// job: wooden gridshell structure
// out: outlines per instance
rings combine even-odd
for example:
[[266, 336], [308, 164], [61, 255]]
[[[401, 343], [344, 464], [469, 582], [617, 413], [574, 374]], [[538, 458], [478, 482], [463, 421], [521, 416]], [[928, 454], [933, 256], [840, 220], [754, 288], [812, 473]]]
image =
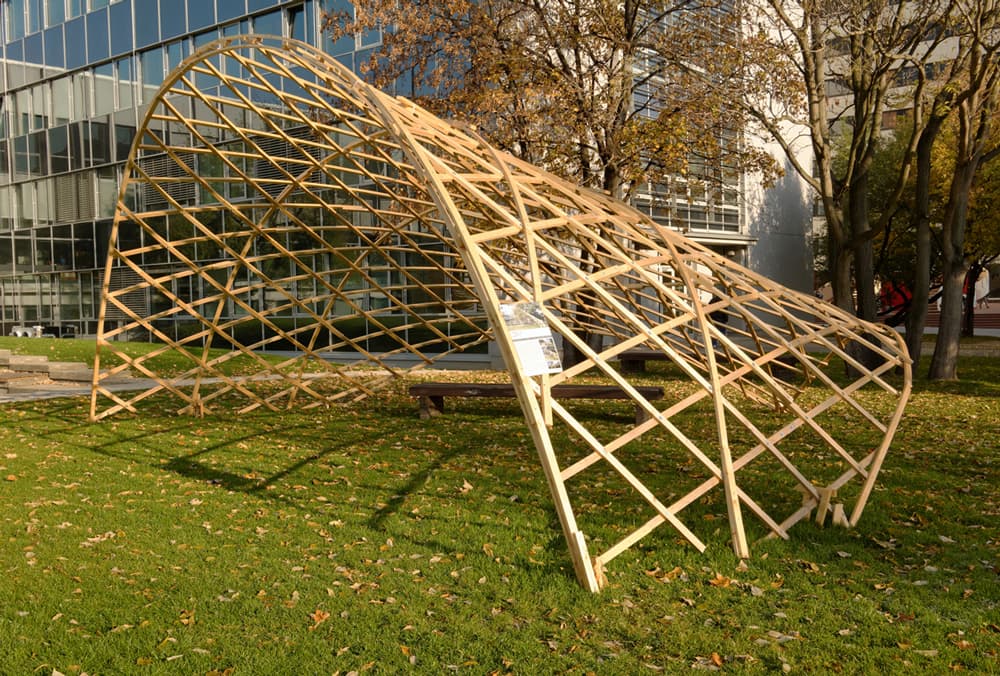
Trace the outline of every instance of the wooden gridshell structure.
[[[579, 580], [588, 590], [600, 589], [608, 562], [664, 524], [701, 551], [707, 546], [683, 511], [700, 502], [718, 500], [736, 556], [749, 556], [743, 511], [753, 514], [769, 536], [787, 537], [790, 526], [808, 517], [854, 526], [867, 502], [910, 393], [911, 376], [903, 342], [894, 331], [861, 321], [829, 304], [783, 287], [663, 227], [609, 196], [580, 188], [490, 146], [474, 132], [439, 119], [407, 100], [378, 92], [318, 50], [294, 41], [255, 37], [222, 40], [199, 50], [168, 77], [152, 101], [128, 161], [109, 246], [91, 408], [92, 420], [127, 410], [156, 393], [172, 393], [181, 413], [202, 414], [220, 397], [241, 397], [247, 409], [303, 408], [358, 400], [455, 352], [498, 346], [530, 431]], [[544, 330], [580, 361], [539, 373], [525, 362], [517, 327], [504, 320], [509, 308], [526, 307], [543, 320]], [[551, 388], [574, 380], [614, 384], [645, 414], [644, 419], [595, 416], [551, 395]], [[651, 378], [618, 369], [616, 359], [639, 348], [653, 352], [683, 376], [687, 390], [661, 401], [648, 401], [635, 388]], [[616, 516], [616, 505], [574, 501], [577, 490], [611, 476], [641, 507]], [[125, 368], [153, 382], [146, 390], [122, 392], [110, 383]], [[142, 357], [125, 354], [116, 341], [138, 335], [151, 337], [158, 346]], [[580, 520], [596, 509], [615, 526], [586, 536]], [[169, 353], [187, 360], [188, 368], [168, 375], [157, 372], [157, 358]], [[835, 419], [853, 429], [850, 439], [836, 439], [824, 422]], [[652, 447], [663, 462], [631, 462], [630, 452]], [[740, 482], [757, 465], [765, 483]], [[857, 356], [860, 346], [879, 364], [869, 369]], [[276, 360], [262, 355], [266, 347], [292, 356]]]

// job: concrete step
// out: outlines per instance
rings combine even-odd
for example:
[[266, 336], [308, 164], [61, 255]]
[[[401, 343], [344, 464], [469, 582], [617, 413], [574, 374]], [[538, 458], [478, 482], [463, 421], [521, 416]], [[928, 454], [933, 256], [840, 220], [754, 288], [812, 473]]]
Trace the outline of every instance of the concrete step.
[[11, 354], [9, 358], [7, 367], [10, 371], [40, 373], [48, 374], [49, 370], [49, 365], [48, 358], [43, 355], [15, 355]]
[[47, 375], [34, 373], [5, 371], [0, 371], [0, 392], [25, 391], [32, 390], [42, 385], [50, 382]]
[[91, 383], [93, 376], [93, 371], [90, 365], [76, 362], [50, 362], [48, 372], [49, 376], [52, 380], [77, 382], [84, 383]]

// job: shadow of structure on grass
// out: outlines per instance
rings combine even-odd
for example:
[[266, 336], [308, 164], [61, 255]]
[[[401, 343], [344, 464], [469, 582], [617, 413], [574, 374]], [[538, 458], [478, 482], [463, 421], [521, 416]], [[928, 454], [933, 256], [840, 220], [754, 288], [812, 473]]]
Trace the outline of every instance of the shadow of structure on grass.
[[[608, 563], [662, 527], [704, 551], [702, 524], [684, 511], [710, 493], [723, 495], [728, 527], [719, 531], [740, 558], [749, 556], [744, 513], [784, 539], [793, 525], [811, 517], [853, 527], [861, 516], [897, 427], [912, 384], [904, 344], [899, 334], [761, 276], [601, 192], [587, 190], [500, 151], [471, 129], [460, 129], [404, 99], [379, 92], [321, 51], [294, 40], [233, 36], [202, 46], [166, 77], [150, 103], [127, 162], [109, 242], [90, 415], [94, 421], [119, 413], [160, 392], [170, 393], [177, 413], [205, 416], [231, 395], [244, 401], [240, 412], [295, 410], [362, 401], [392, 388], [403, 375], [496, 344], [525, 421], [579, 581], [590, 591], [600, 590]], [[644, 436], [671, 435], [709, 477], [676, 498], [649, 488], [663, 472], [640, 475], [627, 467], [629, 446]], [[630, 524], [617, 540], [590, 552], [597, 539], [579, 526], [591, 508], [575, 492], [593, 473], [611, 469], [641, 502], [641, 518], [606, 505], [596, 517]], [[565, 401], [583, 385], [588, 397], [632, 402], [637, 418], [602, 436]], [[667, 400], [636, 386], [645, 361], [668, 361], [697, 387], [682, 401]], [[124, 395], [108, 384], [126, 365], [156, 381], [149, 389]], [[828, 428], [845, 418], [882, 436], [875, 445], [837, 438]], [[752, 492], [741, 480], [748, 465], [763, 465], [787, 481]], [[838, 475], [828, 480], [812, 456], [791, 454], [807, 444], [838, 455]], [[152, 336], [163, 344], [138, 358], [119, 353], [119, 339]], [[793, 512], [767, 512], [762, 505], [776, 489], [803, 501]], [[710, 418], [691, 429], [680, 424], [685, 411], [707, 405]], [[156, 361], [171, 352], [186, 354], [185, 368], [164, 370]], [[830, 371], [835, 359], [852, 366], [852, 381], [843, 384]], [[822, 388], [826, 398], [806, 405], [801, 396], [808, 382]], [[290, 352], [290, 358], [270, 362], [259, 355], [264, 348]], [[868, 405], [858, 390], [875, 390], [886, 404]], [[135, 209], [132, 194], [157, 197]], [[225, 194], [230, 184], [241, 188], [236, 204]], [[139, 313], [139, 298], [162, 299]], [[206, 72], [213, 84], [211, 93], [199, 91]], [[693, 440], [706, 426], [713, 434], [700, 444]], [[166, 268], [149, 269], [152, 259], [170, 261]], [[737, 432], [746, 432], [747, 444], [731, 444]], [[553, 442], [563, 432], [573, 440], [564, 446]], [[217, 176], [203, 170], [210, 166], [229, 168]], [[201, 195], [194, 205], [178, 195]], [[110, 357], [122, 365], [101, 370]], [[204, 472], [181, 462], [179, 471]]]

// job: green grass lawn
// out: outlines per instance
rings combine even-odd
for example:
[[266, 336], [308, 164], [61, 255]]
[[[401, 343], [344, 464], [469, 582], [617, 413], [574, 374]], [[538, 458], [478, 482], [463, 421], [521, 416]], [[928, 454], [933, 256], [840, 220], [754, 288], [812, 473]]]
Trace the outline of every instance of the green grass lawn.
[[[403, 387], [349, 408], [236, 416], [223, 411], [201, 419], [174, 417], [163, 399], [146, 400], [140, 413], [88, 424], [84, 398], [10, 404], [0, 407], [0, 573], [0, 674], [92, 674], [559, 673], [674, 673], [700, 668], [744, 673], [1000, 672], [1000, 482], [997, 422], [1000, 418], [1000, 359], [966, 358], [961, 383], [919, 383], [868, 508], [855, 530], [800, 523], [789, 540], [754, 541], [751, 559], [742, 564], [728, 548], [726, 520], [712, 503], [683, 514], [711, 544], [702, 555], [663, 528], [612, 562], [605, 591], [592, 595], [578, 587], [534, 451], [514, 401], [458, 400], [448, 415], [421, 422]], [[615, 482], [597, 480], [582, 489], [582, 501], [595, 506], [618, 506], [628, 499]], [[596, 509], [593, 532], [614, 531], [617, 522]], [[768, 475], [744, 477], [753, 491], [766, 492]], [[656, 461], [656, 448], [637, 449], [638, 463]], [[687, 385], [664, 378], [668, 391]], [[666, 465], [664, 475], [686, 469]]]

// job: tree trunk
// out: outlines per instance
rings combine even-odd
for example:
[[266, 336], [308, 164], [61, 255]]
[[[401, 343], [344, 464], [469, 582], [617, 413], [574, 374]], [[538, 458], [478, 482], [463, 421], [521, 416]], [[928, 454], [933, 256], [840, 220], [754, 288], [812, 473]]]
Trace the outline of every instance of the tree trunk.
[[913, 364], [913, 372], [917, 371], [921, 356], [923, 335], [925, 331], [929, 299], [932, 243], [930, 228], [930, 186], [932, 149], [945, 119], [942, 115], [933, 114], [930, 118], [921, 133], [916, 150], [915, 203], [914, 219], [916, 246], [912, 285], [912, 299], [906, 322], [906, 345]]
[[974, 335], [974, 331], [976, 296], [975, 282], [983, 269], [979, 261], [974, 261], [967, 274], [966, 290], [964, 296], [964, 304], [962, 336], [970, 337]]
[[831, 284], [834, 296], [834, 304], [853, 315], [855, 311], [853, 295], [852, 272], [852, 251], [839, 242], [833, 240], [830, 247], [831, 257]]
[[867, 193], [868, 187], [867, 174], [859, 177], [851, 187], [850, 194], [850, 230], [852, 234], [852, 241], [854, 273], [854, 284], [857, 296], [856, 303], [856, 313], [858, 317], [871, 322], [875, 321], [877, 313], [877, 306], [874, 289], [874, 261]]
[[978, 163], [978, 157], [956, 166], [949, 194], [949, 199], [942, 225], [942, 254], [944, 273], [944, 287], [942, 299], [942, 310], [938, 334], [928, 377], [933, 380], [957, 380], [957, 363], [961, 333], [963, 286], [968, 271], [964, 255], [964, 241], [969, 193]]
[[928, 376], [932, 380], [957, 380], [957, 362], [961, 332], [962, 301], [963, 295], [962, 290], [967, 271], [963, 261], [959, 259], [947, 267], [943, 278], [944, 284], [942, 293], [940, 322], [938, 334]]

